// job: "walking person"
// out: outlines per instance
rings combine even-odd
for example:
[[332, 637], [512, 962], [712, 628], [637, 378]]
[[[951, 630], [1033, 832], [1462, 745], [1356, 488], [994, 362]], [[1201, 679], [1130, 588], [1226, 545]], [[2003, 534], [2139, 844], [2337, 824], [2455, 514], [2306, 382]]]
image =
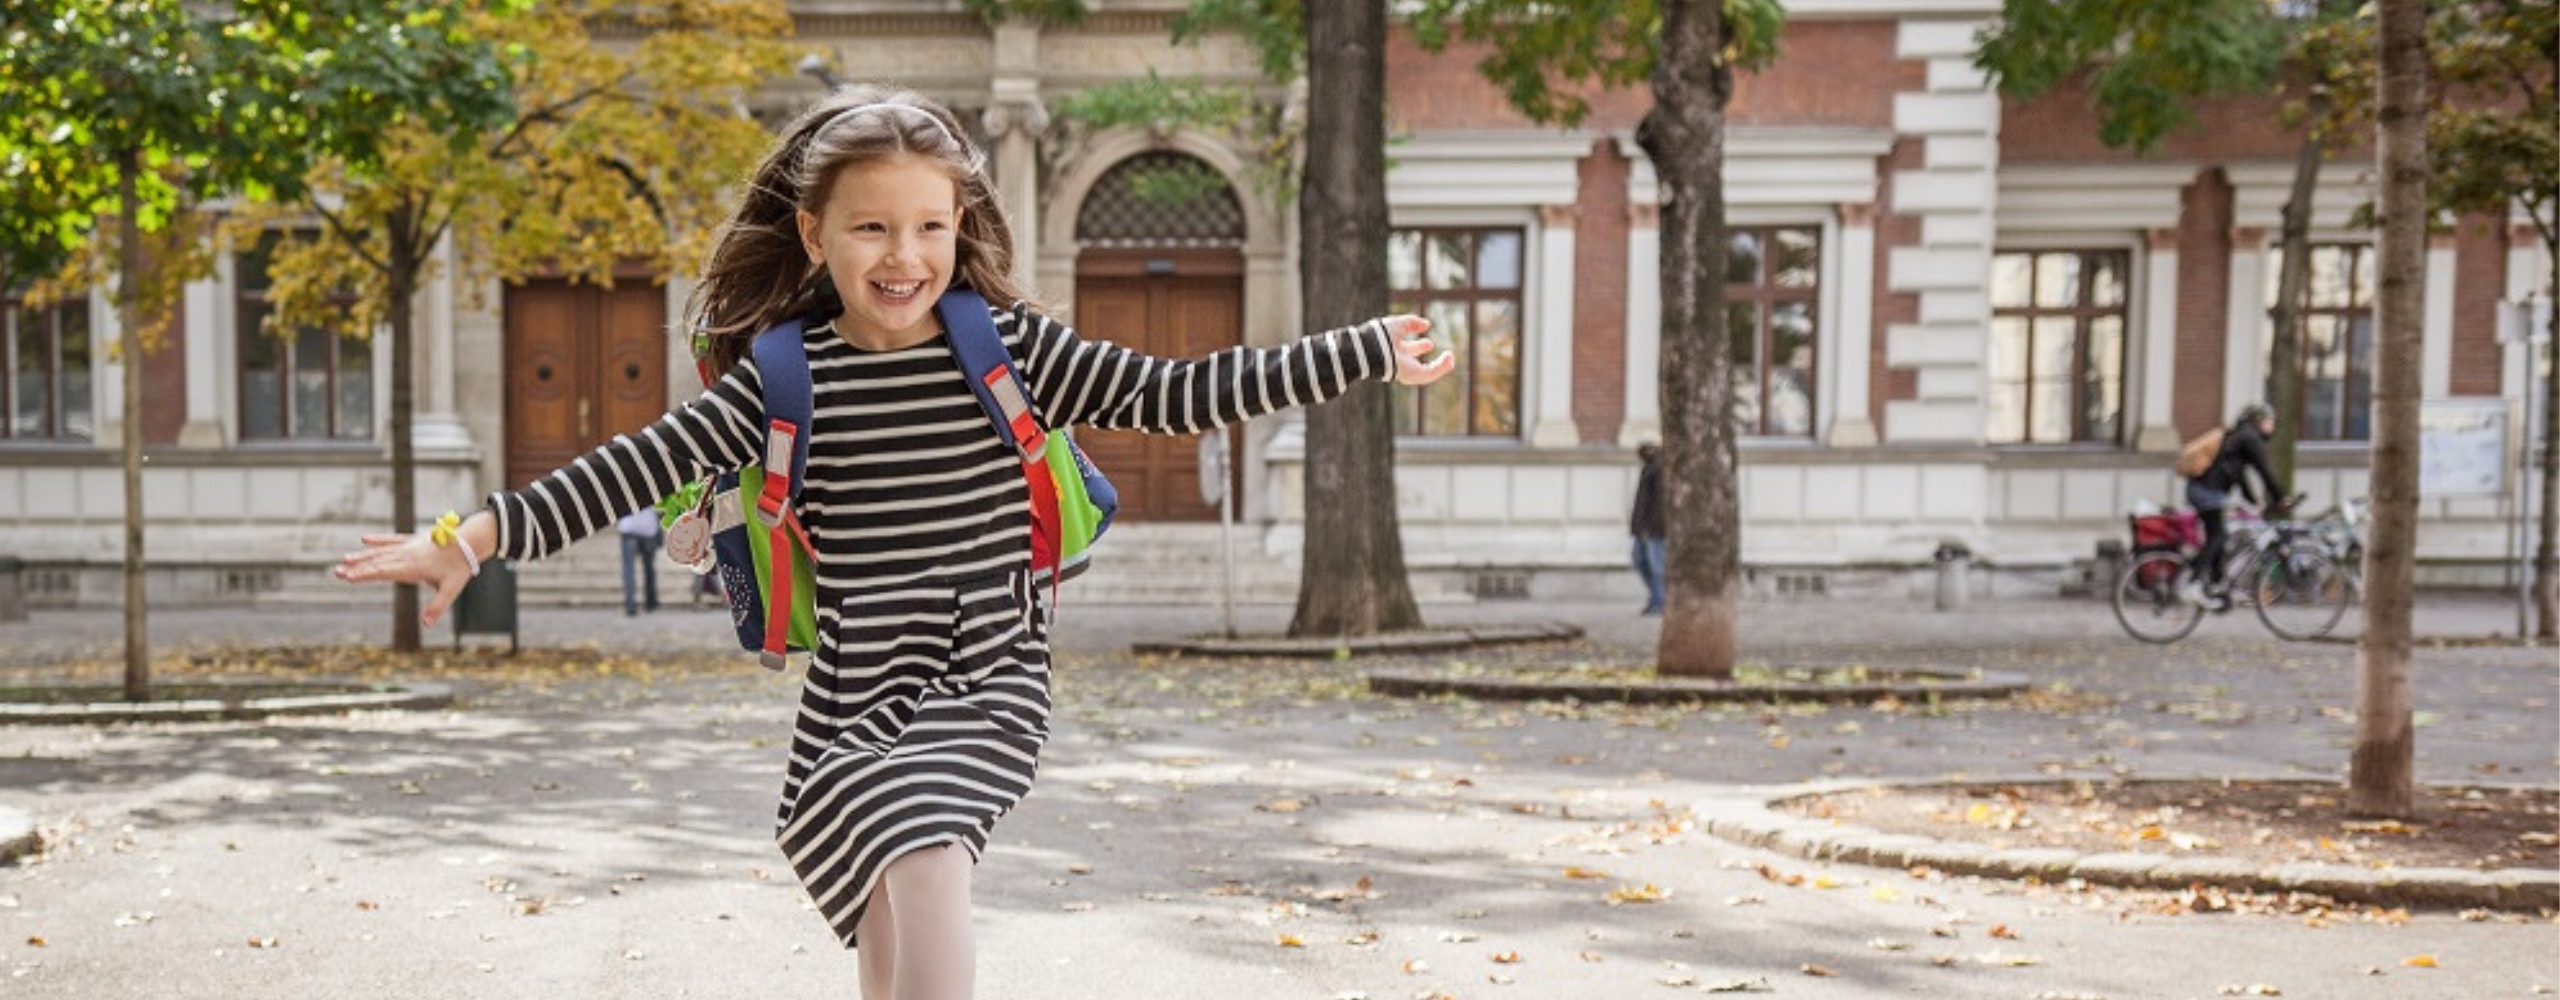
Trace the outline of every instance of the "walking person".
[[803, 317], [814, 404], [806, 476], [794, 510], [811, 541], [819, 637], [805, 679], [777, 813], [777, 841], [816, 907], [845, 946], [858, 948], [860, 995], [869, 1000], [963, 1000], [975, 987], [969, 879], [994, 823], [1029, 791], [1049, 728], [1049, 596], [1032, 578], [1030, 495], [1019, 453], [988, 424], [934, 312], [937, 299], [953, 285], [977, 290], [1027, 384], [1039, 423], [1195, 434], [1281, 408], [1332, 399], [1364, 380], [1426, 385], [1451, 372], [1455, 360], [1420, 337], [1429, 323], [1413, 316], [1379, 319], [1267, 349], [1236, 348], [1194, 361], [1165, 360], [1081, 337], [1028, 303], [1011, 281], [1010, 234], [977, 147], [948, 111], [913, 93], [864, 87], [836, 92], [793, 122], [746, 187], [745, 201], [721, 233], [687, 310], [686, 328], [708, 331], [712, 371], [726, 372], [699, 398], [518, 491], [497, 493], [468, 518], [420, 535], [371, 535], [336, 570], [341, 579], [434, 584], [424, 618], [439, 617], [485, 557], [540, 558], [601, 527], [605, 512], [653, 502], [697, 469], [729, 470], [758, 459], [767, 441], [752, 336], [787, 320]]
[[1661, 497], [1661, 467], [1659, 445], [1645, 441], [1637, 448], [1640, 466], [1630, 517], [1630, 530], [1633, 537], [1631, 563], [1647, 589], [1647, 601], [1639, 614], [1653, 616], [1663, 613], [1666, 595], [1664, 577], [1667, 544]]
[[[2251, 502], [2264, 504], [2268, 515], [2281, 514], [2288, 492], [2273, 468], [2267, 452], [2267, 439], [2275, 430], [2274, 409], [2260, 402], [2245, 405], [2223, 435], [2212, 461], [2186, 484], [2186, 500], [2197, 514], [2205, 536], [2180, 585], [2180, 597], [2192, 604], [2228, 607], [2228, 582], [2224, 578], [2225, 551], [2228, 547], [2227, 512], [2233, 492], [2239, 492]], [[2247, 477], [2252, 472], [2268, 492], [2262, 501]]]
[[[652, 506], [643, 505], [617, 520], [617, 529], [621, 539], [621, 576], [623, 603], [627, 617], [635, 616], [643, 609], [653, 613], [658, 610], [659, 600], [654, 557], [662, 543], [659, 512]], [[635, 563], [645, 584], [645, 605], [635, 596]]]

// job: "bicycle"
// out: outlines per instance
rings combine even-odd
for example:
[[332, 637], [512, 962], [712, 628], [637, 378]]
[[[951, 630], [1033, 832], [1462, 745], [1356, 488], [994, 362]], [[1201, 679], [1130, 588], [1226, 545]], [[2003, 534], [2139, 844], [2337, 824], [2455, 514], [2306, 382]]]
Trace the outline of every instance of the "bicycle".
[[2264, 520], [2244, 505], [2235, 505], [2230, 548], [2224, 564], [2224, 579], [2232, 582], [2224, 600], [2211, 606], [2186, 600], [2179, 592], [2192, 550], [2186, 546], [2141, 552], [2119, 577], [2110, 601], [2120, 625], [2136, 640], [2152, 643], [2174, 642], [2193, 632], [2208, 611], [2225, 611], [2246, 598], [2265, 627], [2283, 639], [2302, 640], [2328, 634], [2342, 618], [2357, 588], [2352, 576], [2329, 556], [2317, 523], [2288, 520]]

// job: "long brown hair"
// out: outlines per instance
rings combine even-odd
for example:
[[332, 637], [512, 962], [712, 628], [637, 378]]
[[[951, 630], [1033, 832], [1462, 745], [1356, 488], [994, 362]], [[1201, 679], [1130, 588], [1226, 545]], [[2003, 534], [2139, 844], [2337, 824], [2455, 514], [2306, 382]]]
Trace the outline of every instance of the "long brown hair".
[[809, 262], [796, 225], [797, 210], [823, 215], [825, 197], [840, 170], [906, 152], [942, 164], [956, 184], [962, 215], [956, 236], [956, 283], [974, 288], [991, 303], [1007, 307], [1027, 297], [1011, 280], [1011, 232], [986, 174], [984, 155], [948, 110], [918, 93], [872, 85], [839, 89], [806, 110], [783, 132], [784, 139], [755, 170], [741, 206], [723, 227], [685, 309], [691, 328], [707, 336], [713, 377], [737, 364], [756, 333], [791, 318], [841, 309], [823, 265]]

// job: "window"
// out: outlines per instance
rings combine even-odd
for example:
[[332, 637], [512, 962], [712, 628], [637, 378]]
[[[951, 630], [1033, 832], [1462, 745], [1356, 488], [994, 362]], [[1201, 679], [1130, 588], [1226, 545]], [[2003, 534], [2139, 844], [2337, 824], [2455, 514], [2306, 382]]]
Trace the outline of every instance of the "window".
[[0, 415], [0, 438], [23, 441], [90, 441], [94, 434], [91, 392], [91, 335], [87, 298], [81, 294], [47, 304], [33, 304], [12, 292], [0, 307]]
[[1810, 227], [1730, 228], [1728, 233], [1727, 294], [1736, 433], [1746, 436], [1806, 437], [1812, 433], [1816, 366], [1816, 315], [1820, 253], [1818, 230]]
[[269, 233], [250, 251], [238, 255], [236, 327], [239, 368], [240, 439], [245, 440], [369, 440], [373, 435], [372, 342], [342, 337], [317, 328], [275, 332], [265, 328], [272, 308], [268, 301], [269, 261], [281, 234]]
[[[2376, 286], [2375, 257], [2372, 247], [2359, 245], [2314, 245], [2309, 248], [2308, 299], [2298, 356], [2303, 392], [2303, 414], [2299, 440], [2361, 441], [2369, 438], [2371, 407], [2371, 371], [2375, 329], [2374, 294]], [[2270, 256], [2281, 267], [2281, 250]]]
[[1994, 254], [1991, 287], [1992, 315], [1986, 383], [1987, 441], [1996, 444], [2117, 443], [2122, 429], [2129, 254], [2125, 252], [2061, 250]]
[[1432, 322], [1431, 338], [1457, 358], [1456, 372], [1430, 386], [1396, 394], [1398, 434], [1467, 438], [1520, 435], [1520, 376], [1524, 233], [1521, 229], [1398, 229], [1389, 236], [1388, 259], [1391, 311], [1423, 315]]

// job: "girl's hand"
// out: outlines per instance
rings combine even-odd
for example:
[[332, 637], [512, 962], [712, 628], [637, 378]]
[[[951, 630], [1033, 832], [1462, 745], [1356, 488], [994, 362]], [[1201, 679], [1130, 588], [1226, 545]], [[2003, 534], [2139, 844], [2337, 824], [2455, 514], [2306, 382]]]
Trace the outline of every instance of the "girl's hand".
[[414, 534], [367, 534], [359, 539], [367, 548], [344, 555], [331, 572], [339, 579], [352, 583], [378, 582], [422, 584], [434, 587], [434, 592], [423, 608], [420, 617], [422, 626], [432, 626], [446, 611], [473, 576], [470, 566], [459, 546], [472, 544], [466, 537], [456, 537], [452, 546], [438, 547], [426, 530]]
[[1394, 340], [1397, 367], [1396, 380], [1401, 385], [1418, 387], [1430, 384], [1454, 371], [1456, 363], [1455, 356], [1444, 351], [1428, 362], [1421, 360], [1435, 349], [1435, 343], [1425, 336], [1431, 325], [1428, 320], [1417, 316], [1401, 315], [1386, 318], [1383, 322]]

